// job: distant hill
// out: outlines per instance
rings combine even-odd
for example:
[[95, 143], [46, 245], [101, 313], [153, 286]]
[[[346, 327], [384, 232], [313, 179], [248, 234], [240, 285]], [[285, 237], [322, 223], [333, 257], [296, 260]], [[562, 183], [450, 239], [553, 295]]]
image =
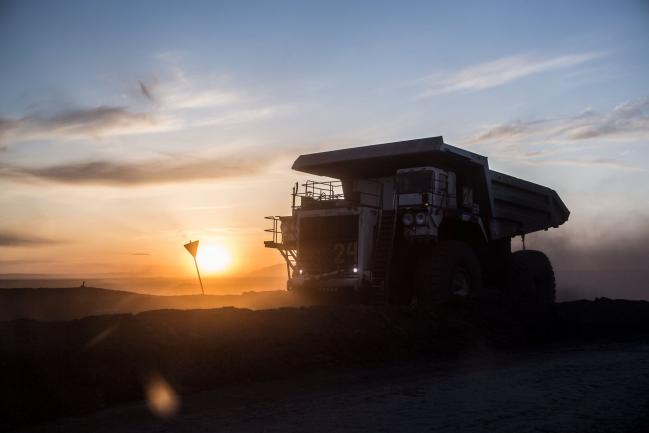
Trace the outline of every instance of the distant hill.
[[[84, 280], [86, 286], [97, 287], [138, 293], [160, 295], [188, 295], [200, 293], [200, 286], [194, 274], [184, 277], [152, 276], [142, 276], [138, 274], [122, 273], [87, 275], [68, 275], [14, 273], [10, 274], [0, 274], [0, 289], [28, 288], [67, 288], [80, 286]], [[277, 264], [235, 274], [215, 275], [202, 275], [206, 293], [219, 294], [237, 294], [248, 291], [282, 290], [286, 288], [287, 271], [285, 264]]]
[[263, 278], [261, 277], [280, 278], [285, 279], [287, 276], [287, 270], [285, 264], [276, 264], [256, 269], [248, 274], [247, 275], [248, 277], [252, 277]]
[[196, 295], [164, 296], [144, 294], [92, 287], [71, 287], [66, 288], [25, 288], [0, 290], [0, 320], [4, 321], [25, 318], [40, 320], [71, 320], [96, 315], [127, 313], [134, 313], [151, 310], [168, 309], [200, 309], [230, 306], [241, 308], [264, 309], [304, 305], [305, 301], [294, 294], [284, 291], [270, 291], [248, 292], [238, 295]]

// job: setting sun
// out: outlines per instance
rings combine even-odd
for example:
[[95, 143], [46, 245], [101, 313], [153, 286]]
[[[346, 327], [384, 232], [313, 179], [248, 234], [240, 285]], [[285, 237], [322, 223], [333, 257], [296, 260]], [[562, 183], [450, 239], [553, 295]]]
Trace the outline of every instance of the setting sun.
[[209, 244], [205, 245], [201, 245], [198, 250], [196, 258], [201, 271], [208, 273], [215, 273], [224, 271], [232, 264], [232, 257], [230, 251], [225, 247], [221, 245], [212, 245]]

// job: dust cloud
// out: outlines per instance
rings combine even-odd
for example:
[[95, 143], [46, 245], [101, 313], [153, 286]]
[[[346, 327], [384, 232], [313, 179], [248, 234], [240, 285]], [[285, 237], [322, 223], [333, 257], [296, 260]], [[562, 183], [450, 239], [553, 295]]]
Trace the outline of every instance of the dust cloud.
[[[631, 230], [631, 227], [619, 227], [611, 230], [597, 229], [578, 235], [567, 230], [563, 232], [540, 232], [526, 236], [526, 248], [537, 249], [544, 251], [552, 261], [557, 281], [557, 296], [560, 301], [580, 299], [593, 299], [599, 297], [622, 299], [649, 300], [649, 225]], [[512, 241], [512, 249], [521, 249], [520, 237]]]

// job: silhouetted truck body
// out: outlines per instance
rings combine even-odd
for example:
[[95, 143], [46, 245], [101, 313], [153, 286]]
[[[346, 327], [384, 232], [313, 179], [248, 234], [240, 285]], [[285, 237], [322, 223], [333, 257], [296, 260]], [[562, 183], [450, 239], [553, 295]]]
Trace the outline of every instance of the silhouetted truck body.
[[491, 170], [486, 157], [446, 144], [441, 137], [427, 138], [302, 155], [293, 163], [293, 170], [336, 179], [322, 182], [310, 181], [294, 187], [291, 216], [266, 217], [273, 220], [273, 240], [265, 242], [266, 247], [278, 249], [287, 262], [288, 289], [316, 294], [321, 293], [377, 303], [416, 303], [426, 305], [455, 296], [474, 296], [498, 290], [515, 298], [542, 303], [554, 302], [554, 276], [550, 262], [542, 252], [529, 250], [511, 253], [511, 238], [561, 225], [569, 218], [569, 211], [554, 190]]

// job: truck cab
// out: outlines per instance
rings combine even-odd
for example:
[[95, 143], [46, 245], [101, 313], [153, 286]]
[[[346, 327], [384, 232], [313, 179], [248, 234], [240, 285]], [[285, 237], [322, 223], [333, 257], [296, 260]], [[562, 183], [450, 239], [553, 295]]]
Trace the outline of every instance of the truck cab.
[[438, 236], [439, 228], [443, 218], [444, 210], [456, 207], [455, 181], [455, 174], [435, 167], [402, 168], [396, 171], [397, 191], [397, 207], [404, 238], [410, 241], [425, 239], [435, 240]]

